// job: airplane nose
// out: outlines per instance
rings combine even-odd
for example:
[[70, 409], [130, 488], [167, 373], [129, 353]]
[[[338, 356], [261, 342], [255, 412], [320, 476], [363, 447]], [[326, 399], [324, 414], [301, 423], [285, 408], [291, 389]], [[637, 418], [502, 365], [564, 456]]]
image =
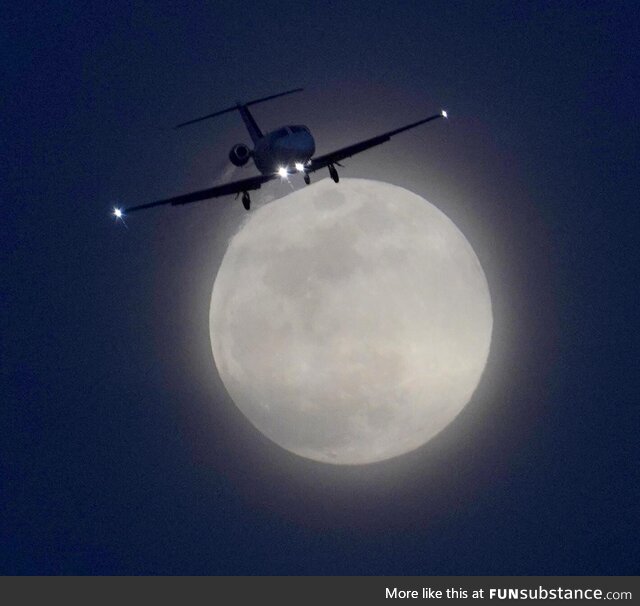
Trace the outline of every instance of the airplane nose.
[[304, 163], [315, 153], [315, 143], [313, 137], [307, 132], [298, 132], [290, 135], [287, 139], [276, 144], [278, 162], [284, 165], [295, 166], [296, 163]]
[[315, 152], [315, 142], [312, 135], [309, 132], [305, 133], [306, 142], [306, 159], [309, 159]]

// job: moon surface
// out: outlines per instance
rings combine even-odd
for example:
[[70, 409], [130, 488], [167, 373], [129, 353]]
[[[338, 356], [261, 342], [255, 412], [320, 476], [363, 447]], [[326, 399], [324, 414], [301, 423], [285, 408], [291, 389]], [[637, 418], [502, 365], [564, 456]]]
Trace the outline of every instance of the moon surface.
[[386, 183], [361, 179], [344, 179], [337, 185], [327, 178], [253, 211], [230, 242], [215, 280], [210, 307], [210, 335], [215, 362], [222, 381], [236, 405], [257, 429], [280, 446], [303, 457], [334, 464], [367, 464], [397, 456], [419, 447], [444, 429], [469, 402], [487, 362], [493, 323], [490, 295], [484, 272], [468, 240], [440, 210], [411, 191]]

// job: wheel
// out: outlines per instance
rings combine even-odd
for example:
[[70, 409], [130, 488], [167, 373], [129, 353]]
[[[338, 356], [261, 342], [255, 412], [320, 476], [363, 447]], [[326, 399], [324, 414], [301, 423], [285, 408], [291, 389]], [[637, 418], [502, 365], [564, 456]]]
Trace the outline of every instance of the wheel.
[[249, 194], [245, 191], [242, 196], [242, 203], [245, 209], [245, 210], [249, 211], [250, 210], [251, 202]]
[[303, 178], [306, 185], [309, 185], [310, 183], [310, 177], [308, 173], [305, 173]]
[[329, 165], [329, 172], [331, 177], [335, 183], [339, 183], [339, 176], [337, 171], [333, 165]]

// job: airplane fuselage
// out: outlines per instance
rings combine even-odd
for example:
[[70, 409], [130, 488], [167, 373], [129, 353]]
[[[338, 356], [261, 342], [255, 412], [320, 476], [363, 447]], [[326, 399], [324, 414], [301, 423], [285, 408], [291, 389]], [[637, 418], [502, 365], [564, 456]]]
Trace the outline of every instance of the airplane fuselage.
[[315, 152], [315, 141], [309, 129], [303, 125], [289, 125], [267, 133], [255, 143], [255, 147], [253, 151], [253, 159], [256, 166], [262, 174], [273, 174], [283, 167], [293, 171], [296, 163], [306, 164]]

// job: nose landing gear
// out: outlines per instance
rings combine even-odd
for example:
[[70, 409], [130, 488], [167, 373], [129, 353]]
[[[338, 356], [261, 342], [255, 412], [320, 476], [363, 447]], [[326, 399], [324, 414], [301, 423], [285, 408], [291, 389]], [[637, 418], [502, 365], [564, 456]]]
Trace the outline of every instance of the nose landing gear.
[[303, 178], [306, 185], [309, 185], [310, 183], [310, 176], [309, 174], [305, 172]]
[[337, 171], [334, 165], [333, 164], [329, 164], [328, 169], [329, 169], [329, 173], [332, 179], [335, 183], [339, 183], [339, 176]]

